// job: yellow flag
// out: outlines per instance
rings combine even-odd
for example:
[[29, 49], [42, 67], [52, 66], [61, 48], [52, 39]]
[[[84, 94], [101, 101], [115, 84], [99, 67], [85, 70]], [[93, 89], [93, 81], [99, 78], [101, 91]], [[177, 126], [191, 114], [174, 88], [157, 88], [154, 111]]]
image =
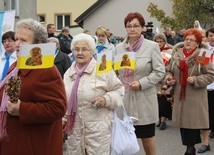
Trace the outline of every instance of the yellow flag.
[[136, 55], [136, 53], [134, 52], [123, 52], [125, 53], [120, 53], [116, 55], [115, 54], [114, 63], [114, 70], [118, 70], [126, 68], [129, 69], [135, 69]]
[[18, 68], [21, 69], [36, 69], [49, 68], [53, 67], [54, 63], [55, 54], [56, 44], [54, 43], [47, 43], [43, 44], [38, 44], [22, 45], [19, 50], [18, 57]]
[[110, 51], [105, 52], [97, 53], [97, 57], [96, 72], [98, 74], [102, 74], [108, 72], [112, 70], [112, 52]]

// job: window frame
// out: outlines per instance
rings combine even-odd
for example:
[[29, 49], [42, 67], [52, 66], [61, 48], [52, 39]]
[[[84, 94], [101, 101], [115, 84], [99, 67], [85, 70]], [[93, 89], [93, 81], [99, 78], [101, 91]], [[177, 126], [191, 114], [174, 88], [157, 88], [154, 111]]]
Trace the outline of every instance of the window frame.
[[[72, 24], [72, 19], [71, 21], [72, 17], [72, 14], [70, 13], [55, 13], [54, 17], [56, 18], [54, 18], [55, 20], [56, 31], [61, 31], [61, 29], [58, 29], [58, 23], [57, 18], [58, 16], [62, 16], [62, 22], [63, 20], [62, 24], [62, 28], [66, 26], [70, 27]], [[70, 20], [69, 18], [70, 22], [69, 20], [70, 24], [71, 25], [65, 25], [65, 16], [70, 16]]]
[[[46, 14], [37, 14], [37, 22], [38, 20], [41, 24], [45, 24], [46, 22]], [[44, 21], [42, 23], [39, 19], [40, 15], [41, 16], [44, 16]]]

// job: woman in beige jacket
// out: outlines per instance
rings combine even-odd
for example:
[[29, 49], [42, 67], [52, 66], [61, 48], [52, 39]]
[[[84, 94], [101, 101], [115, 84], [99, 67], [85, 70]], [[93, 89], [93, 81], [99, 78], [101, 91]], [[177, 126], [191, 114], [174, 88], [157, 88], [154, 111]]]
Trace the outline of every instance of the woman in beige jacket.
[[157, 43], [149, 40], [145, 39], [143, 35], [141, 34], [145, 25], [144, 17], [139, 13], [135, 12], [133, 13], [129, 13], [124, 20], [124, 24], [127, 32], [127, 36], [124, 41], [116, 46], [116, 54], [120, 54], [130, 52], [135, 52], [136, 56], [136, 66], [134, 70], [127, 69], [119, 71], [119, 75], [126, 88], [124, 104], [129, 116], [137, 117], [137, 120], [134, 125], [136, 130], [135, 130], [137, 138], [141, 138], [146, 155], [155, 155], [155, 138], [154, 140], [155, 132], [155, 123], [159, 121], [158, 114], [158, 107], [157, 94], [155, 85], [164, 77], [165, 73], [165, 68], [163, 64], [160, 49]]
[[96, 74], [96, 61], [93, 57], [94, 51], [96, 50], [96, 46], [94, 40], [90, 35], [86, 34], [77, 34], [73, 39], [71, 44], [72, 50], [75, 56], [75, 61], [72, 65], [67, 71], [64, 76], [64, 81], [68, 102], [68, 108], [66, 116], [64, 117], [64, 121], [67, 122], [64, 129], [69, 133], [70, 138], [68, 139], [69, 147], [69, 155], [110, 155], [111, 128], [111, 122], [113, 114], [113, 110], [122, 105], [122, 98], [124, 94], [124, 86], [118, 78], [113, 70], [109, 72], [101, 74]]
[[[195, 149], [194, 145], [201, 142], [200, 133], [200, 129], [205, 129], [209, 128], [208, 108], [207, 93], [207, 85], [213, 82], [214, 78], [214, 71], [211, 63], [205, 64], [197, 63], [197, 58], [199, 54], [201, 48], [208, 48], [202, 44], [202, 35], [200, 31], [195, 29], [187, 29], [184, 34], [184, 43], [177, 44], [174, 48], [174, 53], [169, 66], [169, 71], [166, 78], [170, 79], [167, 83], [170, 85], [174, 85], [174, 101], [173, 108], [172, 119], [174, 126], [180, 128], [180, 131], [183, 145], [187, 146], [187, 151], [186, 149], [185, 155], [195, 155]], [[175, 79], [171, 79], [173, 75]]]

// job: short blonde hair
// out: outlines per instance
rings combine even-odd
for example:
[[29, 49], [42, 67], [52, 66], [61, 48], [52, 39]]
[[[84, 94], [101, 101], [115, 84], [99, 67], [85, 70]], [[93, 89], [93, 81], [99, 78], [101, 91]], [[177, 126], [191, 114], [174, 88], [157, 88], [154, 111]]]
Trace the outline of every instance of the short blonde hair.
[[108, 36], [108, 31], [105, 27], [99, 26], [96, 31], [96, 33], [95, 31], [96, 36], [101, 35]]

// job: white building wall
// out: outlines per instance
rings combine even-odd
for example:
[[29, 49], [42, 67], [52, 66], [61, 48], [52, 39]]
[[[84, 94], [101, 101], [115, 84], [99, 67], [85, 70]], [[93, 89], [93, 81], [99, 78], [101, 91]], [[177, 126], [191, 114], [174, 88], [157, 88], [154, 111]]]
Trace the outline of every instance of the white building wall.
[[37, 15], [36, 17], [37, 14], [36, 9], [36, 0], [19, 0], [19, 19], [23, 19], [28, 18], [36, 19]]
[[155, 18], [151, 18], [149, 13], [147, 12], [147, 8], [148, 6], [151, 2], [155, 4], [157, 4], [159, 9], [163, 9], [166, 13], [166, 15], [172, 16], [172, 1], [170, 0], [109, 0], [105, 3], [92, 14], [84, 20], [84, 29], [88, 29], [91, 33], [93, 36], [95, 31], [98, 26], [103, 26], [107, 28], [116, 36], [120, 36], [124, 37], [125, 33], [124, 23], [124, 19], [129, 12], [138, 12], [142, 14], [145, 19], [146, 23], [152, 21], [154, 25], [153, 31], [155, 31], [156, 26], [160, 28], [160, 22], [158, 22]]

